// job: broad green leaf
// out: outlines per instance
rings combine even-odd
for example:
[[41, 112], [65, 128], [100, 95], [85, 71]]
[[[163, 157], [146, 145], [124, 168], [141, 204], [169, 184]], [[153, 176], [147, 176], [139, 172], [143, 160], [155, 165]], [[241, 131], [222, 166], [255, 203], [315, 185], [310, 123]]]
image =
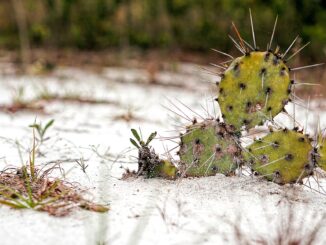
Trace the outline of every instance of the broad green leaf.
[[151, 133], [151, 134], [148, 139], [145, 145], [146, 146], [148, 146], [151, 141], [156, 137], [157, 133], [158, 132], [155, 132]]
[[141, 140], [141, 139], [138, 133], [135, 129], [131, 129], [131, 131], [133, 135], [137, 140], [139, 143]]
[[51, 125], [52, 127], [53, 122], [54, 124], [54, 119], [53, 119], [49, 121], [45, 126], [42, 132], [42, 135], [44, 135], [47, 130]]
[[139, 149], [140, 147], [136, 142], [134, 139], [130, 138], [130, 142], [136, 147]]

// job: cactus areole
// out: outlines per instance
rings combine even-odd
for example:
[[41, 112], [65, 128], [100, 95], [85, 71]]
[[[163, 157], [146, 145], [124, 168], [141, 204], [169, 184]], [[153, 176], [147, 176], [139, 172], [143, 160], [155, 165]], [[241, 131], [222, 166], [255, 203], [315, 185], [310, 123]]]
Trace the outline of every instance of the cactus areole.
[[239, 132], [244, 125], [248, 129], [264, 123], [268, 119], [272, 120], [284, 107], [288, 100], [292, 84], [289, 75], [289, 69], [278, 55], [268, 52], [261, 52], [255, 51], [241, 57], [234, 59], [222, 76], [221, 81], [218, 85], [219, 87], [219, 93], [218, 100], [224, 120], [227, 123], [234, 126]]

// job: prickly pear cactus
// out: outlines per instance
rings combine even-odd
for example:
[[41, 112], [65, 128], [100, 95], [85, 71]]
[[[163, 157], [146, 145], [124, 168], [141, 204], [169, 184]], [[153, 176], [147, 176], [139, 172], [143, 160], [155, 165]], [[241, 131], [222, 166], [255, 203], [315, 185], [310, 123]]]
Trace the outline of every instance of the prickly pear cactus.
[[222, 124], [214, 120], [206, 120], [203, 122], [194, 124], [188, 127], [186, 133], [181, 136], [181, 144], [179, 153], [181, 162], [180, 173], [186, 176], [207, 176], [214, 175], [217, 173], [222, 173], [228, 175], [232, 174], [240, 163], [241, 157], [241, 150], [235, 141], [237, 138], [224, 123]]
[[259, 52], [255, 51], [247, 54], [234, 60], [223, 74], [219, 85], [219, 94], [218, 99], [223, 117], [225, 122], [233, 126], [239, 131], [243, 125], [247, 128], [251, 128], [257, 125], [263, 124], [266, 119], [271, 119], [281, 112], [288, 100], [289, 94], [291, 90], [291, 81], [289, 77], [289, 69], [278, 55], [268, 52]]
[[273, 181], [280, 184], [293, 183], [298, 183], [305, 177], [311, 174], [314, 165], [311, 161], [311, 155], [313, 148], [308, 137], [308, 136], [296, 131], [284, 129], [284, 130], [273, 132], [261, 139], [256, 140], [253, 144], [248, 147], [245, 156], [246, 160], [251, 164], [251, 168], [255, 171], [269, 180]]
[[319, 167], [323, 169], [325, 172], [326, 170], [326, 139], [323, 139], [319, 148], [319, 158], [318, 163]]

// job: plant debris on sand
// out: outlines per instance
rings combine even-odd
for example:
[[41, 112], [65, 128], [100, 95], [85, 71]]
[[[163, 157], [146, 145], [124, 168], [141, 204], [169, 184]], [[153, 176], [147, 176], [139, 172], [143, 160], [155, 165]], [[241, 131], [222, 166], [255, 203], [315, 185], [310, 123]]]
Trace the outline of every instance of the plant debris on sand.
[[77, 208], [80, 208], [97, 212], [104, 212], [108, 211], [108, 207], [101, 205], [99, 205], [87, 200], [81, 195], [82, 191], [78, 188], [67, 182], [56, 178], [51, 178], [48, 174], [55, 168], [51, 168], [43, 171], [35, 169], [33, 174], [30, 173], [28, 169], [31, 166], [24, 166], [21, 168], [16, 168], [4, 170], [0, 174], [0, 203], [16, 209], [29, 208], [39, 211], [44, 211], [54, 216], [65, 216], [69, 214]]

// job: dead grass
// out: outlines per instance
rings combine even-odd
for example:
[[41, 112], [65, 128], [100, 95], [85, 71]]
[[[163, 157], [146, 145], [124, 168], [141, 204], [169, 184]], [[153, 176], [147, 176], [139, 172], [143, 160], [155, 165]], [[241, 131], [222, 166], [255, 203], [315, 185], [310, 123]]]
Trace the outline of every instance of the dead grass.
[[21, 98], [18, 99], [14, 98], [11, 104], [4, 104], [0, 105], [0, 111], [7, 113], [28, 112], [43, 114], [47, 114], [45, 111], [46, 105], [53, 102], [65, 102], [72, 103], [87, 104], [91, 104], [118, 105], [118, 103], [114, 101], [98, 99], [84, 97], [80, 95], [76, 94], [67, 94], [61, 95], [53, 93], [54, 94], [41, 94], [36, 96], [36, 98], [29, 100], [24, 100]]
[[99, 205], [85, 199], [82, 195], [83, 191], [66, 181], [55, 178], [50, 178], [49, 173], [56, 168], [55, 167], [44, 170], [36, 169], [33, 175], [27, 170], [31, 167], [29, 166], [25, 166], [21, 168], [13, 168], [2, 171], [0, 175], [0, 203], [15, 209], [30, 208], [39, 211], [43, 211], [55, 216], [65, 216], [69, 214], [74, 210], [79, 208], [97, 212], [104, 212], [108, 211], [107, 206]]
[[[276, 227], [270, 226], [268, 229], [268, 234], [256, 234], [245, 232], [241, 227], [241, 216], [239, 216], [235, 222], [226, 221], [231, 227], [233, 232], [232, 236], [237, 244], [242, 244], [249, 245], [253, 244], [266, 245], [305, 245], [324, 244], [325, 240], [323, 235], [320, 234], [325, 231], [326, 225], [326, 214], [317, 213], [313, 213], [308, 210], [301, 215], [297, 213], [295, 205], [288, 200], [284, 199], [278, 203], [279, 210], [275, 215], [277, 214]], [[250, 230], [255, 230], [256, 226], [253, 222], [250, 226]], [[265, 216], [268, 225], [270, 217]]]
[[[37, 147], [35, 133], [35, 125], [39, 126], [42, 124], [33, 124], [33, 143], [28, 158], [28, 164], [25, 164], [21, 167], [6, 168], [0, 172], [0, 203], [15, 209], [24, 209], [26, 208], [46, 212], [51, 215], [56, 216], [65, 216], [69, 214], [74, 210], [79, 208], [97, 212], [106, 212], [109, 210], [107, 206], [97, 204], [88, 200], [83, 197], [84, 191], [79, 188], [75, 185], [57, 177], [51, 177], [51, 173], [55, 170], [64, 171], [58, 162], [49, 167], [49, 163], [37, 168], [36, 163]], [[47, 123], [45, 130], [52, 125], [53, 120]]]

